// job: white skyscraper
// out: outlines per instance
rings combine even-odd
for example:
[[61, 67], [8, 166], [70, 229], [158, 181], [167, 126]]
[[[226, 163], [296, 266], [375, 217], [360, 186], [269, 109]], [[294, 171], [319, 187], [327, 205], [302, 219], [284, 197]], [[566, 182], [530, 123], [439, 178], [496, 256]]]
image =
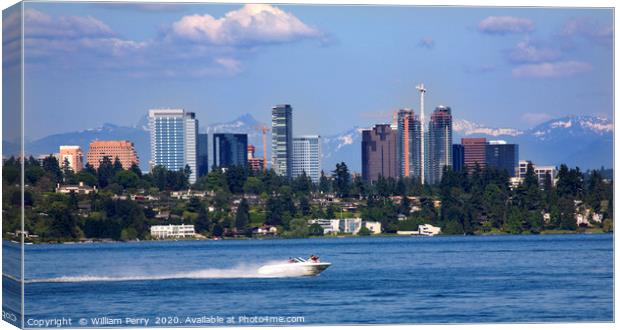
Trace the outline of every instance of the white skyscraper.
[[288, 104], [280, 104], [282, 105], [277, 105], [272, 108], [272, 167], [277, 175], [284, 176], [290, 178], [292, 174], [292, 135], [293, 131], [292, 126], [292, 107]]
[[151, 159], [150, 163], [151, 169], [155, 166], [161, 165], [170, 170], [183, 170], [187, 164], [191, 171], [189, 179], [189, 183], [195, 183], [197, 178], [197, 144], [198, 122], [193, 112], [187, 112], [182, 109], [150, 109], [149, 114], [150, 144], [151, 148]]
[[318, 183], [320, 178], [321, 166], [321, 147], [320, 136], [316, 135], [306, 135], [306, 136], [293, 137], [292, 160], [292, 177], [296, 177], [301, 175], [305, 172], [307, 176], [311, 178], [314, 183]]

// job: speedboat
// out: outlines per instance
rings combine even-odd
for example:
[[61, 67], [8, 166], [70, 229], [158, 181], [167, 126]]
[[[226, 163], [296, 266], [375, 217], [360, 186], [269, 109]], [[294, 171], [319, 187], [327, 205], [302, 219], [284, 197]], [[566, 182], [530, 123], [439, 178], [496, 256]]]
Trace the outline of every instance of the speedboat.
[[285, 263], [270, 264], [262, 266], [258, 269], [258, 273], [261, 275], [283, 277], [306, 276], [315, 276], [319, 274], [332, 265], [328, 262], [322, 262], [316, 257], [307, 260], [299, 257], [289, 259], [289, 261]]

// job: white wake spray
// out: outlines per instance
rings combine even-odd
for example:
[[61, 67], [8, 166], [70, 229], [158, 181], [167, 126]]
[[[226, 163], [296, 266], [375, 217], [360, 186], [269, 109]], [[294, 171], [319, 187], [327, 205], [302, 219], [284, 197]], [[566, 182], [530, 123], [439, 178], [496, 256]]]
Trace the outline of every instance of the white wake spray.
[[263, 278], [286, 277], [293, 277], [303, 275], [294, 273], [289, 274], [269, 275], [261, 274], [257, 271], [261, 266], [279, 264], [286, 261], [270, 261], [270, 262], [259, 264], [240, 264], [231, 268], [209, 268], [191, 271], [157, 275], [145, 274], [120, 275], [116, 276], [104, 275], [86, 275], [66, 276], [50, 278], [39, 278], [27, 279], [24, 283], [43, 283], [98, 282], [144, 281], [168, 280], [177, 279], [210, 279], [233, 278]]

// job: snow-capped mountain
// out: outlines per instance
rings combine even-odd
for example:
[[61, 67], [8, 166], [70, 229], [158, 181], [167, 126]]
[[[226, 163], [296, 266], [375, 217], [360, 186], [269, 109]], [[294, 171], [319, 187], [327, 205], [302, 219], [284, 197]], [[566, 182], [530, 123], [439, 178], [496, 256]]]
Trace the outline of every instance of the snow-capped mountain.
[[552, 120], [539, 125], [533, 128], [528, 131], [529, 134], [536, 137], [542, 141], [561, 138], [568, 136], [586, 136], [591, 135], [600, 136], [604, 136], [608, 134], [613, 134], [613, 122], [610, 120], [602, 117], [588, 116], [569, 116]]
[[567, 116], [562, 118], [554, 119], [538, 125], [528, 130], [525, 134], [515, 141], [520, 145], [520, 157], [553, 165], [564, 163], [582, 168], [613, 167], [613, 122], [605, 118], [593, 116]]
[[335, 164], [345, 161], [351, 171], [360, 172], [361, 170], [361, 140], [362, 128], [356, 127], [338, 134], [322, 137], [322, 157], [323, 169], [327, 172], [335, 169]]
[[258, 122], [251, 114], [245, 114], [229, 122], [212, 124], [202, 127], [201, 126], [201, 131], [209, 134], [220, 133], [242, 133], [256, 135], [260, 134], [260, 127], [266, 124]]
[[476, 134], [482, 134], [495, 137], [500, 136], [518, 136], [523, 134], [523, 131], [517, 129], [511, 128], [493, 128], [487, 127], [481, 124], [475, 123], [467, 120], [461, 119], [455, 119], [453, 122], [453, 131], [458, 135], [466, 136]]

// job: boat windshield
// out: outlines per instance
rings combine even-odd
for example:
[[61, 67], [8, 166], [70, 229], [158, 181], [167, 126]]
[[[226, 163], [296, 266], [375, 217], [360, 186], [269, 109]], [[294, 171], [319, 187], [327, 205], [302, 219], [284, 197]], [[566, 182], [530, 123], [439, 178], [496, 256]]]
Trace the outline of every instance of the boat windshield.
[[296, 261], [294, 262], [306, 262], [306, 260], [302, 258], [298, 257], [293, 259]]

